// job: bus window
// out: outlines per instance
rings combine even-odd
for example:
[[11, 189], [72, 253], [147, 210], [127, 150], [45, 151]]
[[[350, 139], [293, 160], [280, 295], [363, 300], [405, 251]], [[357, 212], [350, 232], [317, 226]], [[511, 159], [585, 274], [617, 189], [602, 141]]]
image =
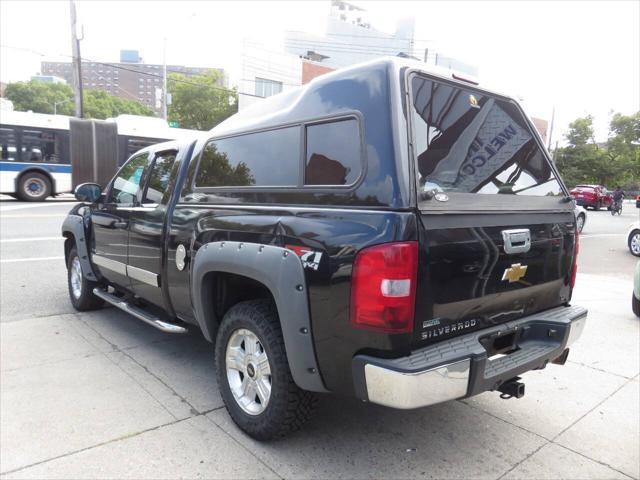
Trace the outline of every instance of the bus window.
[[166, 141], [162, 139], [140, 138], [134, 138], [132, 137], [127, 139], [127, 147], [126, 154], [127, 158], [129, 157], [138, 151], [149, 146]]
[[33, 162], [60, 163], [61, 159], [60, 150], [60, 145], [55, 132], [34, 130], [24, 130], [22, 134], [21, 151], [22, 162]]
[[14, 129], [8, 128], [0, 128], [0, 161], [11, 161], [13, 162], [17, 160], [17, 152], [16, 133]]

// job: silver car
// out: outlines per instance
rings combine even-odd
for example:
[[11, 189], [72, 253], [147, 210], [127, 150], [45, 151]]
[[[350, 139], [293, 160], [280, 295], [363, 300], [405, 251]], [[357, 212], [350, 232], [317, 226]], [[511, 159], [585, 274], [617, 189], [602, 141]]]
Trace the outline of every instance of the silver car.
[[576, 218], [576, 223], [578, 231], [579, 232], [581, 233], [583, 229], [586, 222], [587, 214], [587, 213], [586, 209], [581, 206], [576, 206], [574, 211]]
[[640, 257], [640, 221], [631, 225], [628, 231], [627, 240], [627, 244], [630, 251], [633, 255]]

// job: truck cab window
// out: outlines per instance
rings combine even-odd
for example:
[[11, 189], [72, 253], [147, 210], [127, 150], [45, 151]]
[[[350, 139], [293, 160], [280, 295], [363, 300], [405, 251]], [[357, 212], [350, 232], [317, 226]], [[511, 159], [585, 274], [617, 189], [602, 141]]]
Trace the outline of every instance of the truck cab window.
[[129, 160], [121, 170], [114, 180], [111, 190], [109, 194], [107, 203], [114, 203], [123, 206], [131, 206], [134, 204], [148, 158], [148, 153], [142, 153]]
[[151, 171], [142, 204], [158, 204], [163, 203], [163, 199], [168, 187], [171, 174], [175, 161], [177, 152], [175, 150], [160, 152], [156, 154]]

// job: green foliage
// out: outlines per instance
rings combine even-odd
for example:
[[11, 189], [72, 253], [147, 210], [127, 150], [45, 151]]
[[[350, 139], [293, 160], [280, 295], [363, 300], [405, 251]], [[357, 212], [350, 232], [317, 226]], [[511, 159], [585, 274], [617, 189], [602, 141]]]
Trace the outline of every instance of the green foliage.
[[614, 114], [610, 122], [610, 131], [608, 140], [604, 143], [599, 144], [595, 142], [593, 130], [593, 118], [589, 116], [577, 119], [569, 125], [569, 130], [566, 136], [569, 145], [559, 149], [556, 154], [556, 163], [565, 182], [570, 187], [583, 183], [601, 184], [607, 186], [622, 185], [629, 189], [636, 190], [640, 184], [640, 111], [634, 114], [626, 116], [619, 113]]
[[73, 90], [69, 85], [65, 84], [46, 83], [34, 80], [27, 82], [23, 82], [9, 83], [6, 87], [5, 94], [6, 98], [12, 101], [15, 109], [19, 111], [32, 111], [37, 113], [54, 114], [54, 105], [57, 103], [55, 110], [58, 114], [73, 115], [74, 109], [74, 101]]
[[[67, 84], [47, 83], [33, 80], [28, 82], [18, 82], [8, 84], [5, 91], [6, 97], [13, 102], [15, 109], [19, 111], [32, 111], [37, 113], [54, 114], [54, 104], [56, 113], [66, 115], [74, 115], [75, 110], [73, 89]], [[104, 119], [123, 114], [130, 114], [147, 116], [154, 115], [151, 110], [139, 102], [118, 97], [101, 90], [84, 90], [84, 117], [89, 118]]]
[[236, 89], [228, 90], [219, 85], [221, 73], [211, 70], [205, 73], [188, 77], [181, 74], [171, 74], [168, 79], [168, 90], [172, 96], [172, 103], [169, 108], [168, 115], [168, 121], [177, 121], [181, 128], [203, 130], [209, 130], [238, 111], [238, 95]]
[[117, 116], [121, 114], [128, 114], [144, 116], [151, 116], [155, 113], [147, 107], [138, 101], [125, 99], [115, 96], [101, 90], [89, 90], [84, 92], [84, 114], [85, 118], [105, 119]]

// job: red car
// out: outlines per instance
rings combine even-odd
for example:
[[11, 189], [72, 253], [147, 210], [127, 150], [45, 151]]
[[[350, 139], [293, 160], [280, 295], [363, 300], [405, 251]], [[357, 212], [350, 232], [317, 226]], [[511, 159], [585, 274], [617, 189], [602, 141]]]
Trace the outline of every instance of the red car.
[[590, 207], [596, 210], [598, 210], [603, 207], [610, 209], [613, 203], [613, 197], [604, 186], [598, 185], [577, 185], [574, 189], [570, 191], [571, 196], [574, 198], [577, 204], [586, 208]]

